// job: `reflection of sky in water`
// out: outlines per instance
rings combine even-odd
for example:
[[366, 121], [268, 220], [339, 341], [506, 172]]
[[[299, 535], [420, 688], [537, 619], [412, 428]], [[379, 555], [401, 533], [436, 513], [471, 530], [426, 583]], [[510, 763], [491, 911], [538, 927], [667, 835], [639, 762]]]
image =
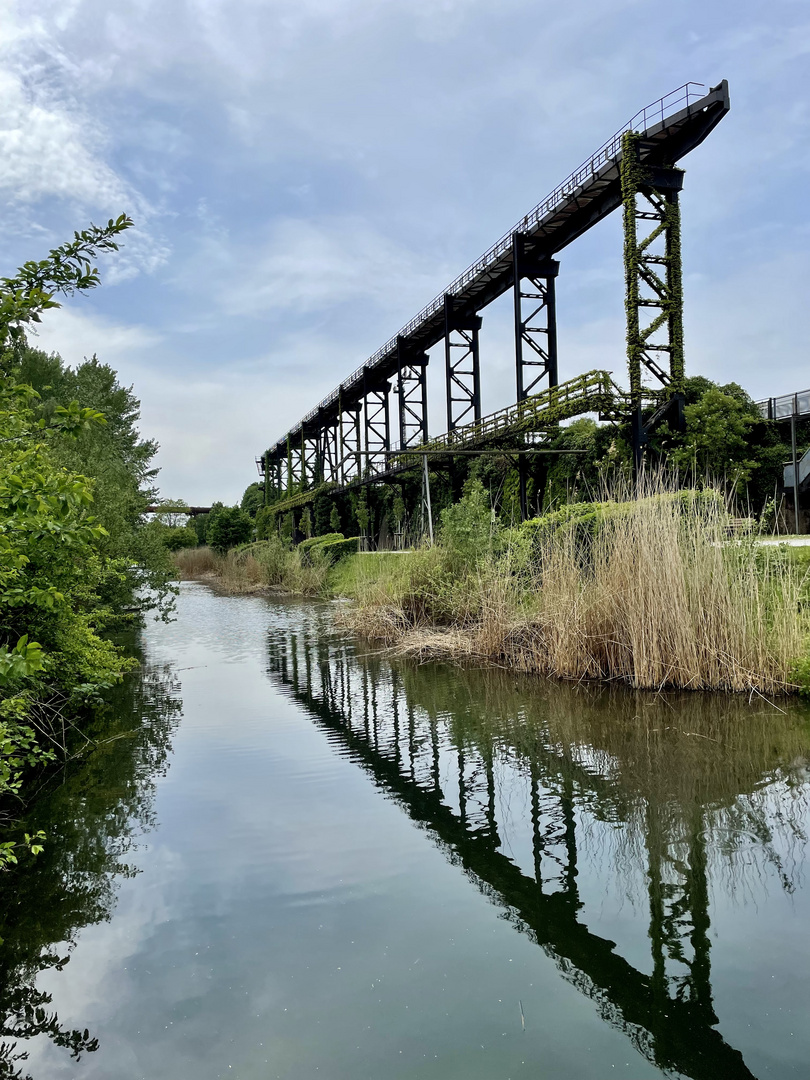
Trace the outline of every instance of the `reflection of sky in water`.
[[[185, 586], [177, 623], [149, 626], [145, 636], [150, 661], [174, 663], [182, 684], [184, 719], [176, 735], [170, 771], [157, 785], [156, 827], [134, 857], [142, 873], [121, 883], [111, 921], [84, 929], [66, 970], [41, 976], [64, 1026], [90, 1027], [102, 1048], [76, 1065], [62, 1049], [33, 1045], [28, 1069], [36, 1079], [134, 1077], [439, 1078], [661, 1076], [624, 1033], [600, 1018], [598, 1009], [617, 1020], [610, 986], [597, 993], [565, 956], [575, 946], [563, 935], [548, 955], [520, 927], [526, 912], [497, 900], [498, 874], [460, 873], [464, 859], [436, 840], [433, 827], [412, 820], [381, 774], [360, 767], [338, 737], [294, 699], [290, 631], [297, 633], [298, 695], [306, 694], [305, 644], [331, 615], [329, 606], [214, 597], [201, 586]], [[809, 740], [793, 719], [778, 716], [766, 737], [760, 708], [739, 702], [654, 704], [642, 721], [621, 725], [651, 700], [605, 696], [479, 673], [397, 668], [403, 775], [411, 767], [427, 791], [436, 769], [447, 813], [462, 811], [481, 840], [494, 820], [503, 852], [530, 882], [535, 870], [532, 816], [550, 840], [541, 861], [548, 893], [577, 889], [572, 916], [650, 980], [655, 971], [649, 934], [648, 849], [659, 852], [668, 934], [683, 947], [683, 960], [666, 958], [669, 991], [689, 972], [695, 928], [690, 909], [677, 911], [696, 836], [706, 842], [709, 892], [711, 992], [722, 1036], [756, 1076], [804, 1076], [810, 1040], [804, 1028], [810, 954], [805, 930], [810, 912], [801, 872], [804, 844], [793, 824], [807, 825], [805, 798], [781, 779], [763, 787], [782, 761], [799, 763]], [[351, 671], [354, 730], [364, 734], [360, 704], [374, 695], [380, 750], [393, 760], [391, 670], [375, 657], [361, 667], [335, 658], [350, 646], [332, 636], [332, 676]], [[577, 853], [576, 875], [569, 872], [556, 792], [569, 782]], [[534, 802], [529, 747], [545, 745]], [[498, 736], [490, 764], [478, 752], [495, 729]], [[310, 657], [310, 691], [320, 686], [316, 655]], [[465, 774], [459, 784], [457, 742], [464, 744]]]

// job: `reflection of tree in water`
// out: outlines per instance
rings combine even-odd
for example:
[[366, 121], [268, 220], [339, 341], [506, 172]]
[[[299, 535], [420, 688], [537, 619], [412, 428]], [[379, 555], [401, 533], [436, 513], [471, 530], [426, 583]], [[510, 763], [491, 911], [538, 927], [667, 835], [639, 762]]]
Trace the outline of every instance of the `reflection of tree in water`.
[[[530, 936], [554, 959], [565, 978], [593, 1000], [605, 1021], [625, 1032], [641, 1053], [665, 1072], [697, 1078], [751, 1078], [741, 1054], [722, 1039], [712, 1004], [709, 927], [709, 879], [719, 871], [726, 887], [746, 887], [771, 864], [785, 890], [794, 887], [797, 845], [803, 848], [810, 735], [802, 709], [788, 713], [728, 696], [658, 696], [524, 679], [505, 672], [390, 663], [377, 656], [355, 657], [351, 642], [334, 636], [317, 616], [299, 632], [273, 632], [269, 642], [269, 673], [304, 705], [335, 743], [351, 755], [417, 821], [426, 825], [441, 848], [516, 927]], [[578, 878], [586, 860], [590, 867], [623, 868], [624, 887], [649, 913], [650, 974], [636, 969], [587, 924], [600, 921], [581, 897]]]
[[31, 820], [47, 832], [46, 851], [22, 871], [0, 878], [0, 1078], [27, 1077], [20, 1063], [26, 1060], [25, 1042], [40, 1035], [67, 1049], [74, 1058], [96, 1049], [97, 1041], [88, 1031], [64, 1030], [50, 1007], [52, 997], [35, 989], [38, 975], [51, 967], [60, 970], [68, 961], [79, 931], [85, 926], [108, 920], [113, 910], [118, 879], [138, 873], [128, 859], [137, 847], [138, 837], [154, 825], [153, 800], [156, 780], [167, 771], [173, 733], [179, 721], [181, 708], [177, 683], [169, 668], [145, 668], [117, 691], [111, 708], [89, 734], [101, 744], [90, 755], [52, 779], [31, 812]]

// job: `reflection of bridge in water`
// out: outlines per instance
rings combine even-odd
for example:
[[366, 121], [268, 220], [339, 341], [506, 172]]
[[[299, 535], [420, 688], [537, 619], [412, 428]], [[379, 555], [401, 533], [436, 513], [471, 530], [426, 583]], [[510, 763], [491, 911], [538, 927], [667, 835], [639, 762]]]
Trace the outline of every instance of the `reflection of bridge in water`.
[[[443, 850], [494, 904], [503, 907], [514, 926], [531, 937], [557, 965], [564, 978], [593, 1000], [602, 1018], [628, 1035], [639, 1052], [658, 1068], [699, 1080], [752, 1078], [740, 1052], [728, 1045], [718, 1030], [711, 992], [707, 867], [702, 803], [696, 802], [677, 844], [678, 857], [668, 858], [666, 810], [647, 801], [644, 824], [648, 887], [651, 974], [640, 971], [617, 952], [615, 943], [592, 932], [585, 921], [577, 883], [578, 819], [585, 813], [600, 821], [616, 821], [615, 784], [564, 745], [535, 732], [519, 741], [500, 737], [494, 727], [488, 739], [461, 734], [451, 715], [419, 705], [405, 684], [409, 674], [375, 658], [356, 659], [350, 642], [326, 635], [316, 628], [271, 633], [269, 672], [328, 735], [329, 739], [369, 773], [377, 784], [433, 836]], [[503, 810], [522, 799], [527, 811], [523, 816]]]

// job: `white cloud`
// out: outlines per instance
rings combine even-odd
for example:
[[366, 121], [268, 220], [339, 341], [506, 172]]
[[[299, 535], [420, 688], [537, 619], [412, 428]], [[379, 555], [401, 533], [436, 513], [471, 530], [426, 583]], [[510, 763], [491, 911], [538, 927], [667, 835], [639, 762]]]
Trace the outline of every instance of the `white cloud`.
[[79, 8], [79, 2], [61, 6], [55, 22], [22, 12], [20, 5], [7, 0], [0, 4], [0, 191], [6, 200], [3, 227], [16, 234], [35, 231], [41, 217], [50, 217], [53, 205], [63, 202], [100, 222], [126, 211], [138, 219], [142, 229], [108, 279], [111, 283], [133, 277], [142, 271], [151, 272], [167, 260], [168, 244], [148, 226], [156, 211], [142, 193], [111, 164], [112, 138], [103, 120], [81, 99], [82, 86], [101, 72], [85, 70], [62, 48], [55, 34]]
[[300, 312], [311, 312], [358, 300], [385, 308], [404, 303], [422, 307], [454, 276], [450, 266], [437, 266], [430, 257], [410, 249], [376, 230], [360, 217], [343, 217], [326, 221], [283, 218], [274, 223], [269, 240], [251, 254], [243, 253], [238, 262], [251, 267], [248, 275], [231, 276], [232, 283], [221, 294], [222, 306], [232, 315], [242, 315], [287, 309]]
[[126, 369], [132, 364], [141, 362], [147, 353], [161, 342], [161, 335], [145, 326], [121, 324], [91, 311], [80, 311], [82, 300], [73, 300], [70, 306], [48, 312], [35, 336], [30, 337], [31, 345], [49, 352], [58, 352], [68, 365], [75, 366], [94, 354], [98, 354], [100, 361], [109, 364], [121, 373], [122, 379], [126, 381]]

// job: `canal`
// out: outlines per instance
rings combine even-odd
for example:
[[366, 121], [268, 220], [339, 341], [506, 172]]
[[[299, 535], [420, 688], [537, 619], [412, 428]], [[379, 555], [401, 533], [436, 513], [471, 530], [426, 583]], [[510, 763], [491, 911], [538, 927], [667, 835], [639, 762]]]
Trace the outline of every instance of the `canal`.
[[340, 631], [337, 604], [215, 595], [202, 584], [185, 583], [175, 623], [152, 623], [142, 633], [143, 672], [122, 689], [98, 733], [100, 747], [47, 785], [29, 819], [49, 834], [46, 851], [29, 870], [0, 880], [0, 1075], [46, 1080], [238, 1080], [478, 1080], [690, 1077], [699, 1080], [810, 1076], [810, 884], [807, 880], [807, 838], [810, 827], [810, 714], [805, 706], [717, 696], [635, 694], [620, 688], [552, 684], [507, 673], [398, 662]]

